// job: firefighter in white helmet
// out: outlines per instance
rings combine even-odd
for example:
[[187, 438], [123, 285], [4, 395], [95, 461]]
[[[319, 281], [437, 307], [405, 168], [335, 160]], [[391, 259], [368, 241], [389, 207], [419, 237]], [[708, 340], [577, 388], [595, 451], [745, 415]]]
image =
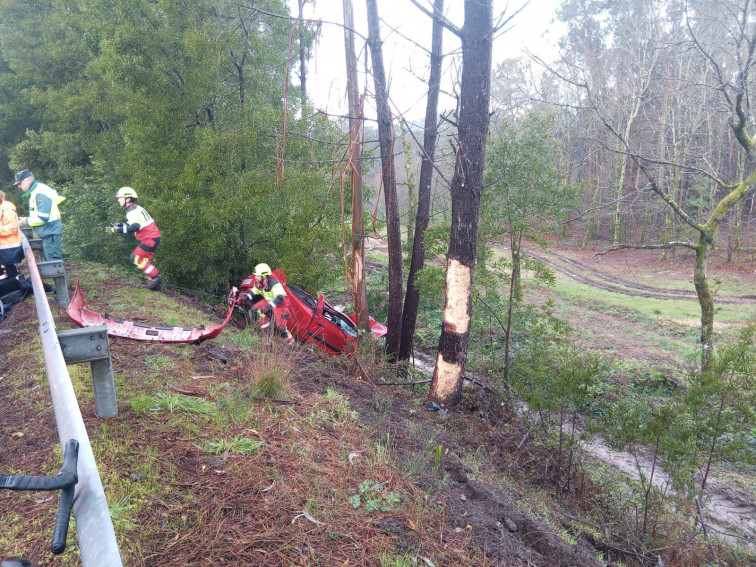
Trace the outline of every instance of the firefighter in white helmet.
[[148, 277], [147, 288], [158, 292], [162, 286], [162, 279], [158, 270], [151, 262], [155, 251], [160, 242], [161, 234], [154, 220], [146, 210], [137, 204], [138, 195], [132, 187], [121, 187], [116, 194], [119, 205], [125, 209], [126, 223], [117, 223], [110, 226], [107, 231], [114, 233], [134, 233], [139, 243], [130, 256], [130, 260]]
[[288, 314], [275, 318], [275, 310], [281, 306], [286, 296], [285, 288], [272, 274], [269, 264], [261, 263], [255, 266], [253, 274], [254, 278], [253, 286], [247, 294], [247, 298], [252, 304], [251, 309], [256, 310], [261, 329], [269, 329], [272, 319], [288, 345], [293, 343], [294, 339], [287, 327]]

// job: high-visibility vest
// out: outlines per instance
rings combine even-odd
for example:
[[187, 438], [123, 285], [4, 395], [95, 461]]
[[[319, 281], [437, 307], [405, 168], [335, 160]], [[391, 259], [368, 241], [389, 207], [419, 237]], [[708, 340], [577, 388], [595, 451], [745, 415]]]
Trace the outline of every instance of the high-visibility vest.
[[[29, 214], [27, 224], [33, 227], [40, 226], [46, 223], [61, 219], [58, 205], [64, 201], [65, 197], [59, 195], [55, 190], [48, 186], [35, 180], [32, 185], [29, 201]], [[51, 204], [49, 213], [37, 209], [44, 203], [48, 198]]]
[[21, 232], [18, 226], [18, 218], [15, 205], [11, 201], [4, 200], [0, 205], [0, 250], [4, 250], [21, 247]]
[[274, 302], [276, 306], [281, 304], [286, 296], [286, 293], [284, 288], [276, 279], [271, 276], [267, 276], [268, 280], [268, 285], [261, 288], [254, 285], [250, 290], [251, 295], [259, 295], [269, 302]]

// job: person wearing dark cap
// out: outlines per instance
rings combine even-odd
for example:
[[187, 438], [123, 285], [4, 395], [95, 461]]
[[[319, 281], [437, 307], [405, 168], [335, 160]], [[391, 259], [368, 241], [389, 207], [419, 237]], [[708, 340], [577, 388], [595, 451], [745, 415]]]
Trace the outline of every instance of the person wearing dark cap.
[[23, 192], [23, 197], [29, 197], [29, 216], [19, 218], [19, 226], [27, 225], [33, 228], [38, 238], [42, 240], [44, 258], [48, 261], [53, 260], [62, 260], [61, 237], [63, 229], [58, 205], [66, 198], [59, 195], [54, 189], [43, 183], [36, 181], [34, 175], [27, 168], [15, 173], [15, 180], [14, 185], [18, 186]]

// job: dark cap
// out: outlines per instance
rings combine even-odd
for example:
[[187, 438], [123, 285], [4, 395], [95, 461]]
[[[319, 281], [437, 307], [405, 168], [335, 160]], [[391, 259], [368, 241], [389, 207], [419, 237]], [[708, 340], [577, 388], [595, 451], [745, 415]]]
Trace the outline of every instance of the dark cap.
[[18, 185], [20, 182], [29, 177], [33, 177], [33, 175], [27, 168], [15, 173], [15, 181], [12, 185]]

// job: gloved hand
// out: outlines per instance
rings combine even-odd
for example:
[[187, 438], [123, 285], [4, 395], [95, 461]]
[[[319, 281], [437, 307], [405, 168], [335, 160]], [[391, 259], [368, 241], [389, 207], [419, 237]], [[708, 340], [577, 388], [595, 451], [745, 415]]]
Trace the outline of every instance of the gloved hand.
[[233, 286], [230, 291], [227, 297], [227, 304], [230, 305], [236, 301], [237, 301], [238, 297], [238, 288], [235, 286]]
[[110, 225], [107, 230], [112, 233], [126, 233], [126, 227], [124, 223], [115, 223]]

